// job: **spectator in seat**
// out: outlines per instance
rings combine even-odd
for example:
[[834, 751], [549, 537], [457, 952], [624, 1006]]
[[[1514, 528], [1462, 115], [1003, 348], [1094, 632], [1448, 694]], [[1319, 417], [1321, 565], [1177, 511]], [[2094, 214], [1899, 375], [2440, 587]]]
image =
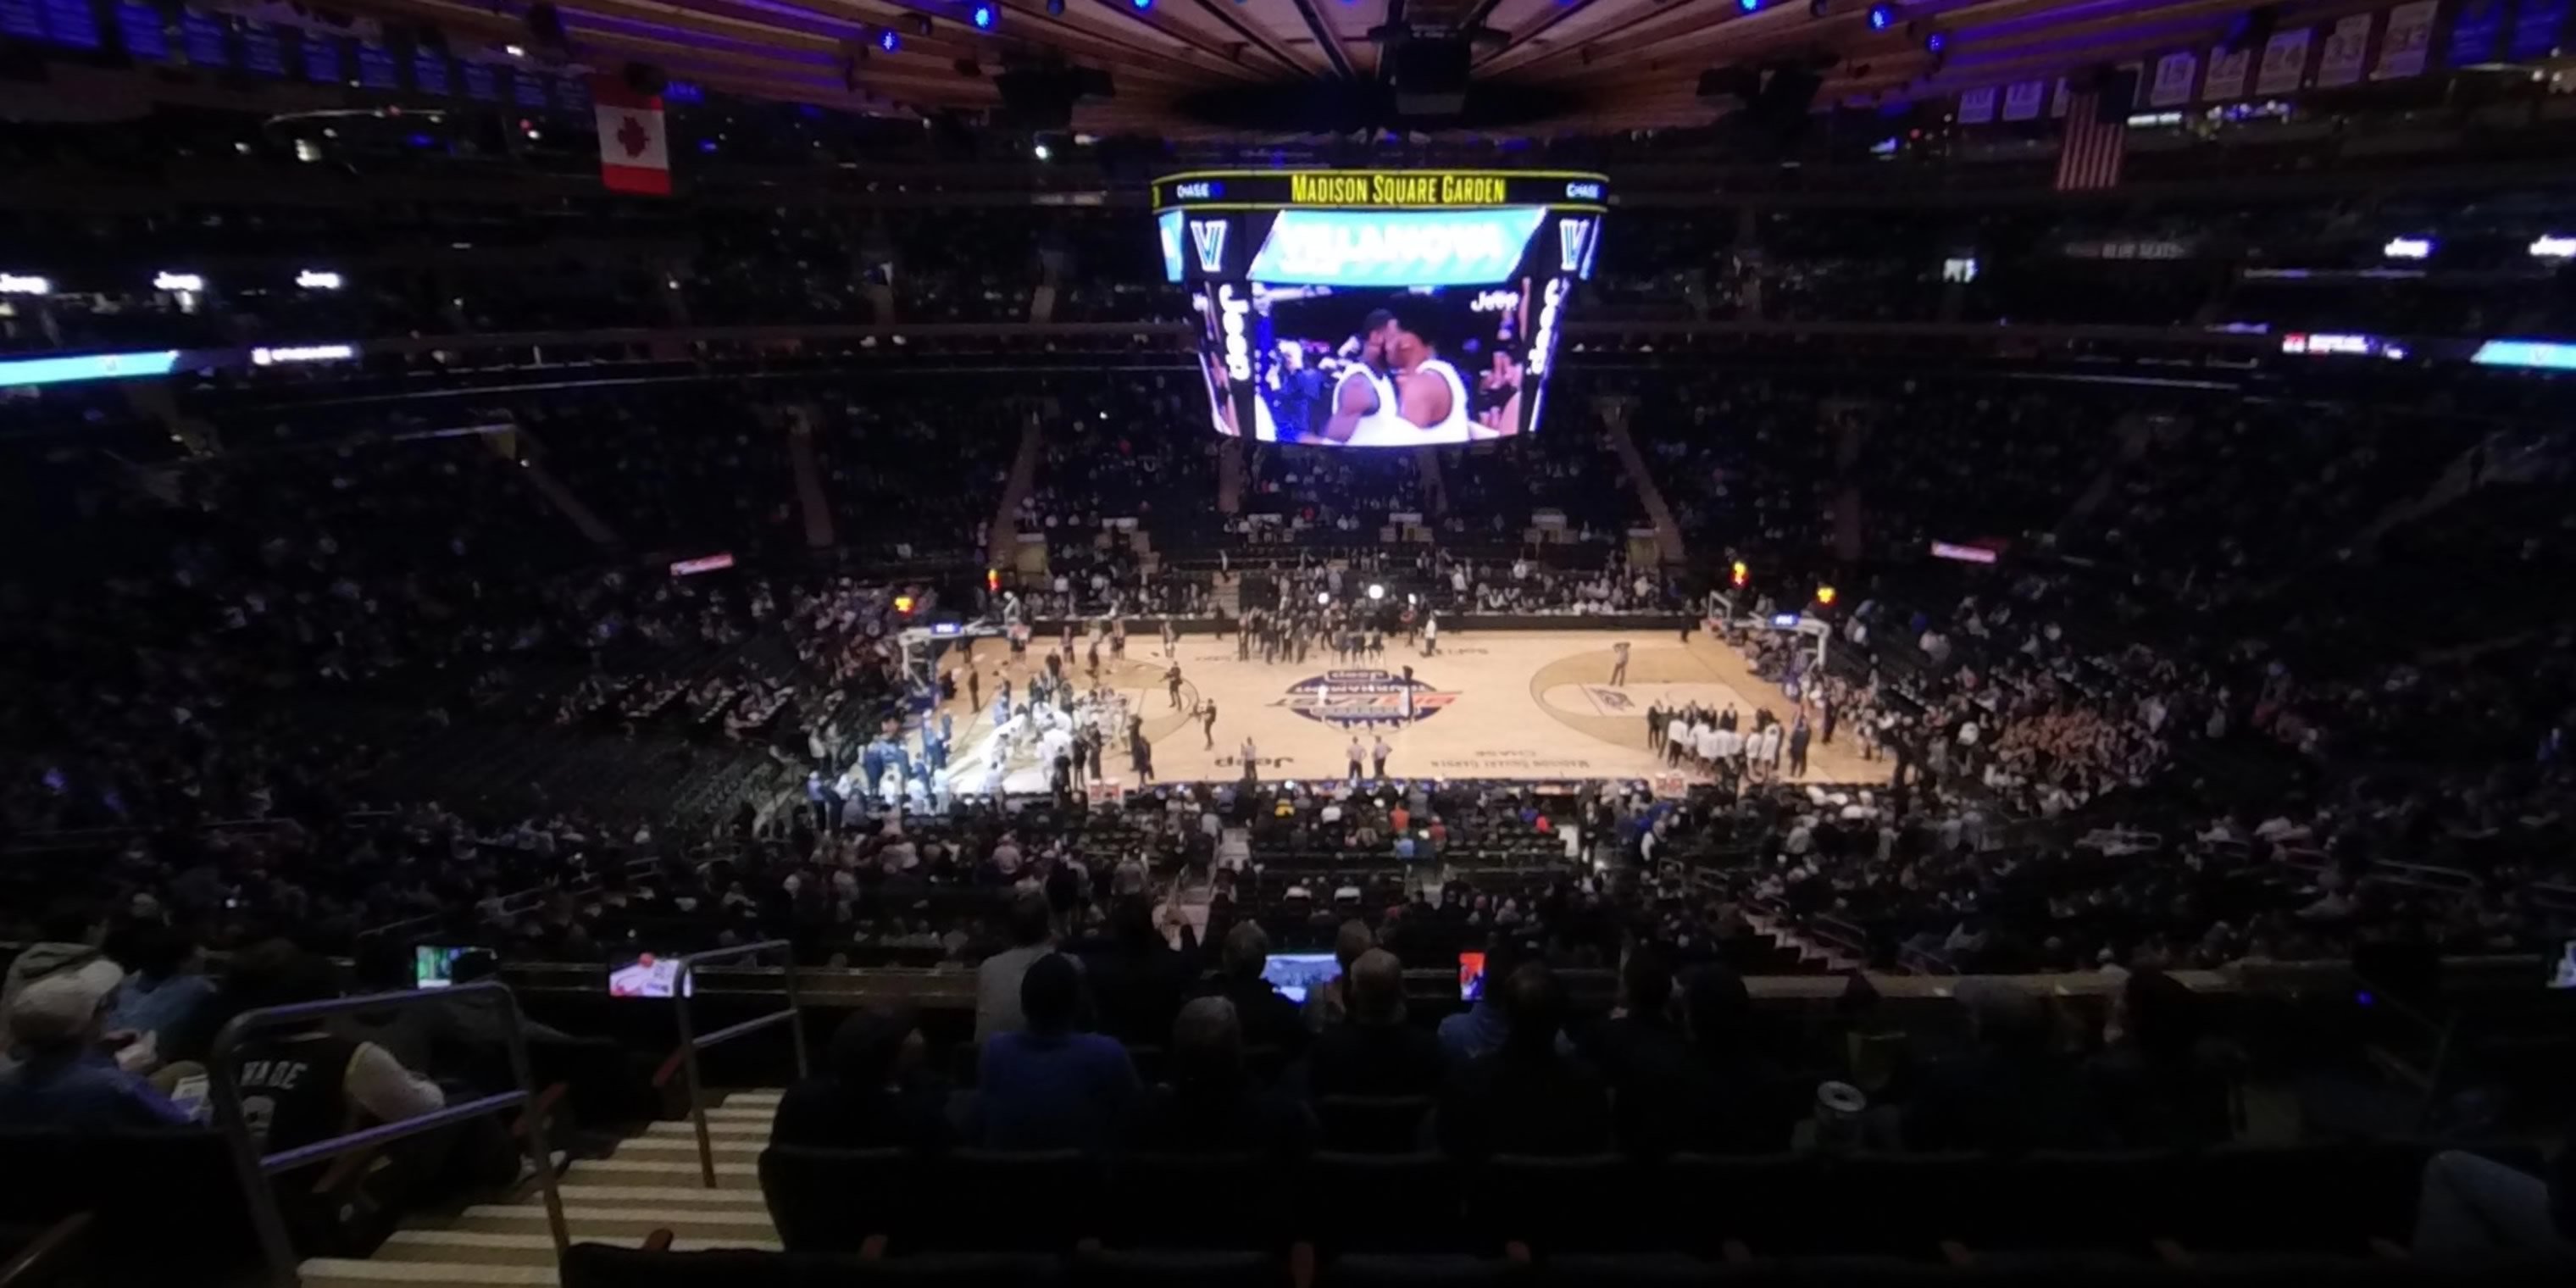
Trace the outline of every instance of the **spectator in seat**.
[[[2472, 1262], [2501, 1253], [2576, 1253], [2576, 1144], [2563, 1143], [2542, 1176], [2534, 1176], [2465, 1151], [2442, 1151], [2429, 1159], [2422, 1178], [2412, 1248], [2416, 1259]], [[2570, 1124], [2561, 1141], [2576, 1141], [2576, 1124]]]
[[10, 1000], [7, 1018], [23, 1059], [0, 1076], [0, 1127], [15, 1129], [45, 1128], [82, 1132], [186, 1125], [191, 1116], [146, 1080], [123, 1070], [101, 1045], [103, 994], [76, 971], [64, 971], [29, 983]]
[[1021, 998], [1023, 976], [1034, 961], [1055, 954], [1051, 911], [1043, 894], [1032, 891], [1015, 896], [1008, 908], [1007, 922], [1013, 946], [986, 958], [978, 967], [975, 1039], [980, 1044], [996, 1034], [1017, 1031], [1024, 1026]]
[[1706, 1153], [1769, 1153], [1789, 1150], [1797, 1124], [1807, 1111], [1805, 1090], [1762, 1050], [1754, 1034], [1751, 998], [1741, 977], [1725, 966], [1711, 965], [1692, 971], [1686, 981], [1682, 1011], [1692, 1066], [1686, 1113], [1676, 1121], [1677, 1148]]
[[1384, 949], [1372, 949], [1360, 955], [1347, 971], [1348, 1012], [1342, 1021], [1328, 1026], [1316, 1038], [1307, 1057], [1305, 1085], [1310, 1096], [1429, 1097], [1439, 1094], [1447, 1069], [1447, 1060], [1436, 1037], [1406, 1022], [1401, 959]]
[[[362, 1012], [348, 1017], [343, 1032], [383, 1047], [407, 1068], [419, 1071], [459, 1093], [496, 1094], [509, 1090], [517, 1081], [508, 1060], [507, 1018], [500, 999], [483, 994], [448, 994], [435, 1005], [413, 1005], [377, 1012]], [[360, 949], [354, 965], [362, 991], [397, 993], [412, 987], [412, 955], [408, 946], [381, 936]], [[490, 951], [477, 949], [459, 954], [450, 967], [451, 983], [460, 986], [495, 977], [498, 961]], [[522, 1013], [519, 1030], [529, 1045], [570, 1044], [575, 1039]]]
[[1317, 1125], [1301, 1104], [1254, 1087], [1245, 1064], [1243, 1029], [1232, 1002], [1220, 997], [1201, 997], [1182, 1006], [1171, 1034], [1169, 1081], [1147, 1094], [1129, 1138], [1130, 1148], [1145, 1152], [1249, 1153], [1284, 1158], [1300, 1157], [1313, 1148]]
[[1621, 1013], [1596, 1026], [1584, 1050], [1614, 1090], [1618, 1134], [1624, 1148], [1636, 1153], [1658, 1153], [1674, 1147], [1674, 1125], [1695, 1109], [1695, 1063], [1688, 1041], [1672, 1015], [1674, 976], [1668, 956], [1658, 944], [1639, 944], [1621, 966]]
[[138, 927], [125, 949], [132, 971], [118, 987], [111, 1000], [106, 1023], [109, 1033], [133, 1033], [135, 1042], [150, 1044], [152, 1065], [197, 1058], [212, 1035], [207, 1022], [214, 1011], [216, 987], [203, 973], [203, 959], [195, 939], [180, 929], [155, 924]]
[[1440, 1107], [1435, 1132], [1443, 1150], [1458, 1158], [1478, 1159], [1494, 1155], [1572, 1156], [1607, 1151], [1613, 1144], [1612, 1114], [1607, 1088], [1589, 1068], [1556, 1048], [1567, 1009], [1562, 987], [1545, 963], [1531, 962], [1518, 966], [1501, 986], [1509, 1028], [1501, 1048], [1468, 1064], [1455, 1078]]
[[826, 1074], [797, 1083], [782, 1096], [772, 1127], [771, 1144], [838, 1149], [903, 1148], [938, 1151], [954, 1143], [957, 1133], [947, 1114], [947, 1091], [924, 1074], [924, 1041], [910, 1013], [869, 1007], [851, 1014], [836, 1030], [828, 1051]]
[[[326, 1022], [261, 1029], [247, 1036], [226, 1058], [252, 1140], [263, 1154], [285, 1152], [370, 1126], [418, 1117], [445, 1107], [446, 1095], [436, 1083], [408, 1069], [387, 1048]], [[435, 1188], [453, 1159], [469, 1164], [497, 1158], [506, 1169], [507, 1152], [488, 1147], [500, 1133], [482, 1120], [393, 1142], [384, 1149], [382, 1166], [369, 1169], [364, 1183], [377, 1209], [398, 1210], [405, 1198]], [[330, 999], [342, 993], [339, 971], [329, 960], [300, 950], [260, 947], [251, 978], [233, 981], [242, 1008], [254, 1009]], [[317, 1199], [313, 1183], [329, 1165], [326, 1161], [272, 1176], [272, 1181], [299, 1248], [337, 1247], [346, 1236], [336, 1200]]]
[[1437, 1028], [1438, 1039], [1452, 1060], [1462, 1064], [1499, 1050], [1508, 1035], [1508, 1010], [1501, 997], [1499, 982], [1508, 980], [1525, 957], [1519, 938], [1500, 934], [1488, 945], [1485, 977], [1489, 984], [1469, 1010], [1443, 1018]]
[[1204, 992], [1233, 1002], [1248, 1047], [1273, 1049], [1286, 1059], [1300, 1054], [1310, 1036], [1297, 1004], [1284, 997], [1263, 975], [1270, 949], [1269, 936], [1257, 922], [1246, 920], [1231, 927], [1223, 942], [1219, 975]]
[[1333, 980], [1311, 990], [1301, 1009], [1309, 1032], [1318, 1032], [1342, 1020], [1347, 1011], [1351, 972], [1358, 958], [1376, 946], [1374, 932], [1365, 921], [1354, 918], [1343, 922], [1336, 932], [1335, 953], [1338, 972]]
[[0, 979], [0, 1057], [10, 1054], [14, 1041], [7, 1018], [12, 1004], [23, 989], [40, 980], [65, 975], [78, 976], [82, 987], [94, 996], [107, 996], [121, 983], [124, 971], [99, 949], [105, 925], [93, 908], [83, 903], [66, 901], [50, 906], [39, 927], [39, 941], [30, 944], [11, 961], [4, 979]]
[[1904, 1145], [1915, 1150], [1980, 1150], [2009, 1153], [2040, 1149], [2084, 1149], [2105, 1146], [2112, 1141], [2083, 1070], [2053, 1046], [2049, 1014], [2041, 998], [2019, 985], [1992, 978], [1970, 978], [1954, 994], [1969, 1013], [1974, 1047], [1962, 1056], [1937, 1062], [1925, 1070], [1919, 1088], [1901, 1113]]
[[2160, 970], [2146, 969], [2133, 974], [2125, 983], [2113, 1020], [2120, 1032], [2091, 1065], [2104, 1112], [2121, 1143], [2136, 1148], [2178, 1148], [2223, 1143], [2234, 1135], [2228, 1050], [2209, 1034], [2203, 999], [2182, 982]]
[[1138, 1077], [1126, 1050], [1112, 1037], [1074, 1031], [1081, 1005], [1082, 977], [1070, 958], [1050, 952], [1030, 964], [1022, 977], [1020, 1004], [1026, 1027], [999, 1033], [983, 1045], [972, 1138], [985, 1147], [1004, 1149], [1104, 1149], [1117, 1138], [1138, 1097]]
[[1126, 1043], [1153, 1045], [1166, 1037], [1195, 974], [1190, 959], [1171, 948], [1155, 927], [1152, 904], [1141, 894], [1120, 896], [1110, 909], [1108, 943], [1084, 961], [1101, 1031]]

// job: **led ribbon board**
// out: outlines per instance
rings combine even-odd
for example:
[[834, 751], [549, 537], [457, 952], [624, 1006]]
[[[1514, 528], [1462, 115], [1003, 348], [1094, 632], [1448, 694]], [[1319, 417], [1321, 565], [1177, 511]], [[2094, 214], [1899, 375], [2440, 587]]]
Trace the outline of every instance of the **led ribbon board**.
[[1279, 212], [1249, 269], [1249, 277], [1260, 282], [1357, 287], [1455, 286], [1494, 283], [1509, 278], [1547, 212], [1535, 207], [1464, 211], [1358, 211], [1290, 210]]
[[1187, 172], [1156, 180], [1152, 190], [1154, 208], [1261, 210], [1286, 209], [1453, 209], [1507, 206], [1526, 206], [1597, 213], [1607, 210], [1611, 192], [1608, 178], [1597, 173], [1558, 171], [1332, 171], [1256, 170]]

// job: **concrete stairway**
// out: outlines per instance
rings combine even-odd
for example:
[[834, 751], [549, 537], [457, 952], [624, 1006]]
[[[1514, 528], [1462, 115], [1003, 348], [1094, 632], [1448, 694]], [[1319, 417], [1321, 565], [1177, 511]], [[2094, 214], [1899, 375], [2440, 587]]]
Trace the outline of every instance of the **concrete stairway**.
[[997, 500], [994, 517], [988, 530], [988, 557], [992, 568], [1009, 569], [1016, 564], [1018, 509], [1033, 486], [1042, 455], [1041, 420], [1035, 412], [1025, 415], [1021, 438], [1001, 495]]
[[[558, 1187], [572, 1240], [636, 1245], [656, 1229], [672, 1230], [675, 1250], [726, 1248], [777, 1249], [780, 1245], [760, 1191], [755, 1163], [767, 1140], [779, 1092], [733, 1092], [708, 1113], [719, 1187], [703, 1188], [690, 1121], [656, 1122], [624, 1142], [606, 1159], [574, 1161]], [[558, 1282], [555, 1254], [539, 1189], [530, 1184], [516, 1202], [470, 1206], [459, 1212], [414, 1214], [368, 1259], [312, 1258], [299, 1267], [303, 1288], [555, 1288]]]
[[1679, 525], [1628, 429], [1629, 404], [1605, 399], [1597, 405], [1605, 438], [1652, 524], [1659, 553], [1667, 564], [1678, 566], [1687, 558]]
[[790, 408], [783, 420], [783, 431], [786, 435], [794, 487], [804, 535], [810, 549], [830, 549], [835, 543], [835, 531], [812, 442], [813, 426], [817, 418], [809, 405]]
[[[497, 454], [518, 463], [522, 479], [543, 497], [590, 541], [604, 547], [618, 545], [618, 537], [597, 514], [532, 457], [528, 447], [537, 440], [525, 430], [517, 430], [514, 435], [481, 435], [478, 440]], [[515, 437], [526, 437], [528, 444], [507, 441]]]

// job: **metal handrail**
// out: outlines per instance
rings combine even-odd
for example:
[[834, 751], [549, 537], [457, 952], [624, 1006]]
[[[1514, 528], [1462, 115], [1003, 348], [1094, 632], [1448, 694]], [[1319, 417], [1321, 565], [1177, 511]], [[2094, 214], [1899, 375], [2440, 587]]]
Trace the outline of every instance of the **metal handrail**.
[[[299, 1281], [295, 1256], [270, 1178], [276, 1174], [442, 1128], [503, 1109], [536, 1104], [519, 1008], [509, 988], [488, 980], [435, 991], [393, 993], [325, 1000], [245, 1011], [228, 1022], [215, 1039], [208, 1061], [216, 1123], [227, 1139], [273, 1284], [293, 1288]], [[248, 1125], [231, 1059], [234, 1048], [253, 1031], [309, 1026], [332, 1017], [358, 1012], [447, 1003], [478, 994], [499, 998], [515, 1090], [450, 1105], [430, 1113], [345, 1134], [273, 1154], [261, 1154]], [[571, 1242], [554, 1173], [548, 1159], [542, 1107], [524, 1135], [529, 1159], [540, 1181], [549, 1228], [559, 1258]]]
[[[693, 1123], [704, 1188], [717, 1188], [710, 1131], [706, 1115], [698, 1058], [699, 1050], [784, 1023], [791, 1027], [798, 1079], [810, 1075], [807, 1041], [801, 1021], [801, 1005], [792, 943], [783, 939], [691, 953], [679, 959], [672, 986], [689, 1110]], [[783, 973], [786, 1009], [734, 1024], [702, 1036], [695, 1035], [690, 1006], [690, 981], [697, 965], [750, 955], [771, 950], [784, 950]]]

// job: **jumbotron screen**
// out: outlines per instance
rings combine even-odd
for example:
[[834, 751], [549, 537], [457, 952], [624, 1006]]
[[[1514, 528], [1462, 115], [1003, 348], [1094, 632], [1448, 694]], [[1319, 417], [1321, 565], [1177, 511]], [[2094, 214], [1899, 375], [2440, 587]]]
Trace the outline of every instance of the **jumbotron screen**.
[[1215, 431], [1271, 442], [1357, 447], [1398, 447], [1463, 443], [1537, 432], [1563, 327], [1595, 262], [1609, 198], [1608, 180], [1589, 172], [1447, 171], [1200, 171], [1157, 180], [1153, 194], [1167, 279], [1187, 286], [1202, 326], [1199, 350]]

